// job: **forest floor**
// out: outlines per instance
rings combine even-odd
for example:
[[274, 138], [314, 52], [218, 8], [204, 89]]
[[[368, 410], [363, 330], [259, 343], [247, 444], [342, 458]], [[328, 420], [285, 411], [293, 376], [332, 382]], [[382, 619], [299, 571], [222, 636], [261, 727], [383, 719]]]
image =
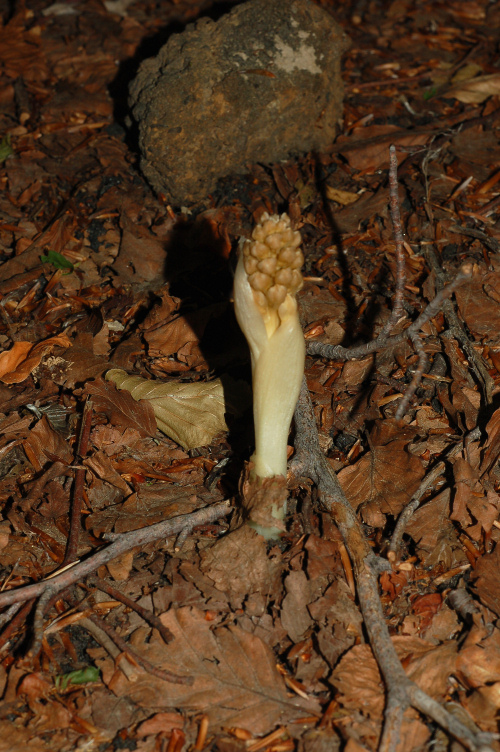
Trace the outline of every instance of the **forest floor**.
[[[379, 580], [384, 616], [406, 673], [465, 723], [497, 733], [500, 704], [500, 403], [500, 5], [482, 0], [443, 4], [425, 0], [361, 3], [322, 1], [352, 40], [342, 64], [345, 93], [343, 126], [330, 151], [252, 168], [250, 175], [228, 178], [205, 200], [187, 208], [172, 206], [144, 180], [128, 119], [128, 87], [142, 59], [155, 55], [171, 34], [206, 12], [217, 18], [224, 9], [202, 0], [116, 2], [27, 0], [0, 4], [0, 411], [0, 597], [48, 577], [65, 559], [73, 503], [82, 503], [73, 526], [79, 559], [87, 560], [106, 545], [105, 534], [120, 534], [200, 510], [226, 500], [237, 504], [239, 478], [253, 444], [248, 353], [231, 308], [231, 274], [238, 238], [249, 233], [262, 212], [288, 212], [303, 238], [305, 284], [298, 296], [306, 341], [349, 346], [372, 340], [390, 316], [396, 276], [388, 181], [389, 145], [395, 143], [407, 272], [402, 332], [467, 261], [476, 272], [420, 331], [421, 343], [428, 359], [424, 377], [401, 422], [394, 415], [417, 366], [418, 354], [406, 340], [360, 360], [344, 362], [308, 355], [305, 368], [322, 447], [377, 554], [386, 555], [395, 522], [429, 473], [442, 461], [417, 510], [407, 523], [399, 551]], [[71, 585], [34, 616], [35, 597], [0, 614], [0, 750], [134, 750], [149, 752], [214, 749], [271, 752], [376, 749], [382, 726], [385, 688], [365, 633], [348, 554], [331, 516], [322, 508], [311, 482], [293, 482], [287, 535], [267, 553], [281, 573], [264, 592], [251, 589], [253, 559], [243, 551], [214, 565], [210, 552], [229, 527], [226, 511], [183, 535], [135, 545]], [[179, 416], [204, 435], [174, 440], [157, 431], [152, 410], [103, 378], [110, 368], [175, 385], [194, 384], [201, 390], [188, 414], [177, 391], [170, 396], [174, 427]], [[458, 749], [439, 727], [410, 709], [404, 717], [400, 751]], [[225, 409], [209, 390], [219, 376], [231, 397]]]

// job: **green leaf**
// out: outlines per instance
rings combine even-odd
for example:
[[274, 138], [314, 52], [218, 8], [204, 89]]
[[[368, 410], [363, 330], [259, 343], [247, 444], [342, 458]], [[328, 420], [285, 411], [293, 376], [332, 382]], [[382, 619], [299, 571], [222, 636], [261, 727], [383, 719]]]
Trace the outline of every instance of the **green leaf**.
[[4, 136], [0, 142], [0, 163], [4, 161], [8, 157], [14, 153], [14, 151], [11, 146], [11, 137], [11, 135]]
[[65, 691], [69, 684], [77, 685], [100, 681], [100, 670], [94, 666], [86, 666], [84, 668], [60, 675], [55, 677], [55, 685], [57, 690]]
[[74, 269], [74, 264], [61, 254], [52, 250], [48, 250], [47, 254], [40, 257], [43, 263], [50, 263], [57, 269], [69, 270], [67, 271], [71, 273]]
[[436, 86], [433, 86], [425, 91], [424, 90], [423, 97], [426, 102], [435, 96], [437, 92], [437, 88]]

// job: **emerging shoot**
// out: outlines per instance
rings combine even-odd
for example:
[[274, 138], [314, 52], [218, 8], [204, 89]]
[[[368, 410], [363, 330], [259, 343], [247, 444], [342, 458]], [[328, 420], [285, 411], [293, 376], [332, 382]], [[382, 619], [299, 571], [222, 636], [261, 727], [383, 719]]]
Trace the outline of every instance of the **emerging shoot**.
[[[301, 267], [304, 259], [299, 247], [301, 240], [300, 234], [292, 230], [289, 217], [285, 214], [269, 216], [266, 212], [252, 232], [252, 239], [243, 242], [234, 280], [234, 301], [237, 320], [248, 342], [251, 353], [255, 439], [255, 452], [252, 458], [255, 475], [260, 479], [287, 475], [287, 442], [290, 425], [303, 377], [305, 356], [305, 343], [298, 316], [295, 295], [302, 285]], [[276, 520], [282, 521], [285, 512], [284, 508], [272, 512]]]

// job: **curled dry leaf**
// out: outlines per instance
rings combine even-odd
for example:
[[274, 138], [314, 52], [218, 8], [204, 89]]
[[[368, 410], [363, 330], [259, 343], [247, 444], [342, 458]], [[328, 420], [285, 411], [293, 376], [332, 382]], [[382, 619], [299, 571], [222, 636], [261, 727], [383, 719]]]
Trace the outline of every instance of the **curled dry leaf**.
[[186, 450], [209, 444], [217, 434], [227, 430], [227, 426], [224, 418], [225, 410], [224, 388], [220, 378], [210, 382], [179, 383], [177, 382], [167, 383], [150, 380], [137, 376], [131, 376], [119, 369], [112, 369], [106, 373], [106, 379], [113, 381], [119, 389], [127, 390], [135, 400], [147, 400], [153, 408], [157, 425], [160, 430], [179, 444]]
[[15, 342], [13, 346], [10, 350], [0, 353], [0, 381], [7, 384], [19, 383], [25, 380], [30, 374], [40, 363], [44, 355], [55, 346], [66, 348], [70, 346], [71, 342], [66, 335], [62, 334], [47, 339], [35, 344], [27, 342]]
[[446, 97], [453, 97], [463, 103], [469, 103], [478, 104], [483, 102], [491, 96], [499, 95], [500, 91], [500, 72], [488, 75], [478, 76], [458, 82], [450, 89], [446, 93]]

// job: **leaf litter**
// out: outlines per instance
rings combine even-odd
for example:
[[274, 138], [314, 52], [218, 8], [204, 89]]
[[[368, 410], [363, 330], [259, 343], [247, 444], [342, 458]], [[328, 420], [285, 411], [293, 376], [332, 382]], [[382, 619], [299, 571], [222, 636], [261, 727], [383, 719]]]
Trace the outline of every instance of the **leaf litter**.
[[[395, 409], [417, 363], [412, 347], [402, 345], [354, 363], [308, 358], [306, 371], [324, 451], [362, 520], [374, 551], [384, 554], [395, 522], [430, 469], [442, 459], [447, 467], [406, 525], [399, 556], [379, 579], [385, 616], [406, 670], [425, 690], [488, 731], [497, 731], [500, 702], [499, 647], [499, 379], [498, 75], [494, 69], [500, 16], [497, 5], [483, 2], [438, 7], [426, 1], [389, 4], [384, 15], [367, 5], [361, 25], [353, 23], [351, 3], [330, 8], [354, 43], [344, 57], [345, 106], [342, 132], [328, 153], [299, 157], [268, 169], [253, 165], [247, 178], [229, 179], [188, 214], [153, 195], [137, 169], [123, 129], [129, 66], [146, 41], [174, 23], [184, 25], [206, 11], [206, 3], [153, 4], [149, 2], [56, 4], [40, 0], [1, 14], [1, 78], [0, 313], [0, 467], [2, 591], [48, 577], [64, 559], [75, 469], [83, 471], [81, 556], [98, 549], [107, 534], [133, 530], [236, 497], [240, 470], [252, 447], [251, 416], [244, 388], [235, 394], [231, 411], [219, 386], [208, 432], [199, 413], [189, 416], [190, 432], [162, 434], [148, 399], [138, 401], [103, 378], [110, 369], [122, 369], [149, 390], [199, 394], [230, 377], [237, 384], [248, 383], [248, 356], [228, 303], [232, 280], [226, 260], [261, 208], [291, 213], [307, 247], [305, 286], [300, 296], [307, 342], [350, 345], [371, 340], [389, 316], [394, 264], [387, 184], [388, 146], [396, 142], [407, 257], [406, 316], [413, 320], [439, 287], [439, 273], [452, 274], [465, 259], [476, 264], [480, 273], [456, 291], [456, 311], [465, 328], [460, 333], [444, 308], [423, 330], [423, 345], [431, 361], [402, 425], [394, 422]], [[159, 616], [176, 637], [168, 644], [138, 615], [85, 582], [46, 613], [46, 627], [64, 619], [61, 629], [46, 633], [39, 659], [26, 663], [27, 616], [9, 618], [0, 637], [0, 749], [84, 749], [90, 745], [147, 750], [194, 746], [206, 715], [209, 735], [195, 748], [250, 748], [261, 735], [262, 750], [377, 749], [385, 692], [363, 628], [339, 534], [305, 482], [293, 489], [284, 546], [267, 551], [255, 534], [232, 540], [225, 521], [198, 526], [183, 542], [172, 538], [136, 549], [101, 567], [98, 575]], [[435, 749], [443, 733], [408, 710], [402, 730], [401, 750]], [[90, 614], [126, 641], [124, 657], [111, 659], [103, 634], [80, 626]], [[90, 666], [102, 668], [102, 681], [62, 688], [57, 679]], [[139, 667], [133, 653], [159, 668], [194, 678], [193, 685], [171, 684]], [[88, 451], [79, 457], [80, 416], [89, 398], [94, 408]], [[492, 385], [485, 399], [485, 373]]]

